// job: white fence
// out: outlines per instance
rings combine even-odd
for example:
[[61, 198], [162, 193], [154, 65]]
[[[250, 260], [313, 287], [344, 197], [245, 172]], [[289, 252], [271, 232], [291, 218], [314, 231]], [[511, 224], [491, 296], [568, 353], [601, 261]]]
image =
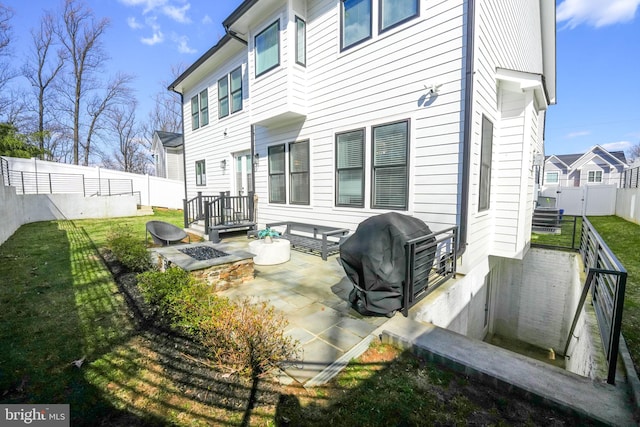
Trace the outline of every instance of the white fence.
[[622, 188], [617, 191], [616, 208], [616, 215], [629, 221], [640, 224], [640, 188]]
[[569, 187], [544, 187], [541, 193], [542, 197], [549, 197], [556, 198], [556, 208], [563, 209], [565, 214], [570, 215], [582, 215], [593, 216], [616, 215], [617, 185], [591, 185], [593, 186]]
[[96, 179], [100, 182], [108, 180], [132, 180], [132, 191], [140, 193], [140, 201], [141, 205], [156, 206], [178, 209], [183, 209], [184, 187], [184, 182], [146, 175], [142, 175], [107, 169], [99, 167], [88, 167], [38, 160], [34, 158], [29, 159], [2, 157], [7, 160], [9, 169], [13, 171], [36, 172], [40, 177], [44, 174], [64, 174], [68, 177], [72, 175], [92, 180]]

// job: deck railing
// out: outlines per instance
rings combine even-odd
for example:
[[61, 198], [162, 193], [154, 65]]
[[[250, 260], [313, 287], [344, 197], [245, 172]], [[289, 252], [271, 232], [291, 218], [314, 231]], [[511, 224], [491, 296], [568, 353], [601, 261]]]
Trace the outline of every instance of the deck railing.
[[192, 224], [205, 218], [205, 204], [211, 202], [219, 196], [207, 195], [203, 195], [202, 192], [197, 192], [197, 195], [193, 198], [188, 200], [183, 198], [184, 228], [188, 228]]
[[406, 270], [403, 292], [403, 303], [402, 314], [406, 317], [410, 308], [449, 279], [455, 275], [457, 255], [456, 251], [457, 227], [452, 227], [407, 241], [405, 247]]
[[232, 227], [236, 225], [241, 225], [254, 222], [253, 192], [249, 192], [248, 196], [230, 196], [230, 192], [221, 192], [218, 196], [204, 203], [204, 219], [205, 233], [209, 232], [210, 227], [225, 226]]

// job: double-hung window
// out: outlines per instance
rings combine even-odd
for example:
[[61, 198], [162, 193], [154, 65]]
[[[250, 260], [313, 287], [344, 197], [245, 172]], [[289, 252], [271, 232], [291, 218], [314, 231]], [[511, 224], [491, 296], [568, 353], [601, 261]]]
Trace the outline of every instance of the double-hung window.
[[394, 123], [386, 124], [373, 127], [372, 138], [373, 147], [372, 160], [372, 207], [376, 208], [406, 210], [408, 206], [408, 156], [409, 124], [408, 120]]
[[306, 67], [306, 25], [305, 21], [300, 18], [296, 16], [295, 18], [296, 26], [296, 33], [295, 44], [296, 50], [295, 57], [296, 63]]
[[296, 204], [309, 205], [310, 199], [309, 148], [309, 141], [294, 142], [289, 144], [289, 162], [290, 184], [290, 204]]
[[557, 172], [547, 172], [545, 175], [545, 184], [557, 184], [559, 180], [559, 173]]
[[489, 209], [490, 203], [491, 177], [492, 150], [493, 138], [493, 124], [487, 117], [483, 115], [482, 120], [480, 165], [479, 184], [479, 197], [478, 212]]
[[242, 68], [239, 67], [227, 75], [218, 80], [218, 114], [219, 118], [225, 117], [232, 113], [242, 110], [243, 106], [242, 83]]
[[269, 203], [286, 203], [285, 163], [285, 145], [283, 144], [268, 147], [268, 163], [269, 185]]
[[231, 113], [234, 113], [243, 109], [243, 105], [242, 82], [242, 69], [243, 68], [239, 67], [231, 72], [229, 76], [230, 86], [231, 108]]
[[336, 206], [364, 207], [364, 148], [365, 130], [361, 129], [348, 132], [342, 133], [336, 135]]
[[255, 37], [255, 73], [257, 77], [265, 73], [278, 66], [280, 62], [280, 39], [279, 30], [280, 28], [279, 19], [265, 29]]
[[208, 89], [205, 89], [195, 96], [191, 98], [191, 104], [192, 130], [196, 130], [200, 127], [207, 125], [209, 121], [208, 112]]
[[218, 81], [218, 117], [221, 118], [226, 117], [229, 113], [229, 105], [228, 82], [228, 78], [226, 74], [225, 76]]
[[206, 177], [205, 160], [198, 160], [200, 161], [196, 161], [195, 165], [196, 183], [197, 186], [202, 186], [206, 185]]
[[379, 31], [382, 32], [401, 24], [419, 15], [419, 0], [379, 0]]
[[372, 0], [341, 0], [341, 49], [345, 49], [372, 37]]
[[601, 183], [602, 181], [602, 171], [589, 171], [588, 174], [588, 182], [591, 183]]

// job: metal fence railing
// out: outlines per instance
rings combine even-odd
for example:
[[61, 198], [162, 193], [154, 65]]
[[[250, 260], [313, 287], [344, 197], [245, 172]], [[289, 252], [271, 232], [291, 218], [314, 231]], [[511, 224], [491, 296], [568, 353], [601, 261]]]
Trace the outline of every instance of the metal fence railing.
[[567, 339], [564, 354], [566, 355], [579, 317], [589, 292], [591, 292], [593, 305], [608, 366], [607, 382], [615, 385], [615, 378], [621, 332], [622, 317], [627, 277], [627, 271], [619, 261], [586, 217], [583, 217], [580, 238], [580, 244], [579, 249], [587, 275], [583, 289]]
[[409, 309], [449, 279], [455, 275], [457, 258], [456, 243], [458, 228], [453, 227], [408, 241], [405, 244], [405, 257], [406, 261], [405, 278], [403, 285], [403, 301], [402, 314], [407, 318]]
[[9, 170], [8, 163], [5, 159], [0, 159], [0, 170], [2, 177], [3, 185], [14, 187], [18, 195], [31, 194], [81, 194], [85, 196], [107, 196], [127, 194], [134, 194], [133, 185], [133, 179], [89, 178], [82, 174], [51, 173]]

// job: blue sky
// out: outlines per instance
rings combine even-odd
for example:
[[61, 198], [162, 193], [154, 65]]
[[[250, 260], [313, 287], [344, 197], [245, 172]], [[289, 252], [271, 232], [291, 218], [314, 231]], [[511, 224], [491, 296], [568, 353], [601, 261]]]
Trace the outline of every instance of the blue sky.
[[[612, 150], [623, 150], [640, 142], [640, 22], [637, 11], [640, 0], [557, 0], [557, 104], [548, 110], [546, 136], [546, 154], [580, 153], [597, 144]], [[121, 71], [137, 75], [136, 85], [141, 111], [140, 117], [145, 117], [155, 93], [172, 81], [171, 65], [189, 66], [224, 34], [221, 23], [242, 1], [236, 0], [87, 0], [97, 17], [109, 17], [111, 25], [105, 36], [105, 46], [111, 57], [109, 67], [113, 73]], [[29, 29], [38, 25], [42, 10], [60, 8], [63, 0], [10, 0], [4, 2], [14, 9], [14, 52], [19, 63], [24, 55], [29, 42]]]

